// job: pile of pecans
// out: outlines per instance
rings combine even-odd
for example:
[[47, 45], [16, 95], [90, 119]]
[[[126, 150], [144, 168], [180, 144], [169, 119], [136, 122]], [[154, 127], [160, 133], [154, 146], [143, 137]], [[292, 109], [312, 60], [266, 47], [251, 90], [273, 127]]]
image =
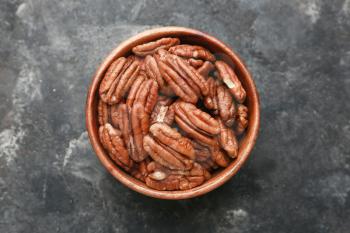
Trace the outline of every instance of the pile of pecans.
[[248, 110], [244, 104], [246, 93], [232, 67], [223, 61], [218, 60], [210, 51], [203, 47], [195, 45], [181, 44], [179, 38], [163, 38], [159, 40], [136, 46], [132, 49], [133, 55], [116, 59], [109, 67], [100, 85], [99, 90], [98, 116], [100, 141], [112, 160], [120, 167], [134, 177], [146, 183], [149, 187], [159, 190], [187, 190], [203, 184], [218, 168], [227, 166], [238, 156], [238, 146], [237, 137], [244, 132], [248, 124]]

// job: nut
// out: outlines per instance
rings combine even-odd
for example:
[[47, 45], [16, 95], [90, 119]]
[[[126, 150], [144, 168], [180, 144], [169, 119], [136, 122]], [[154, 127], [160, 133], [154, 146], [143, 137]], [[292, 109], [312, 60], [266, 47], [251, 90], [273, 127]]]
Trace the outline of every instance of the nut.
[[215, 64], [216, 68], [218, 72], [218, 77], [226, 84], [229, 89], [231, 93], [239, 103], [243, 103], [246, 97], [246, 92], [243, 87], [237, 76], [231, 67], [226, 63], [222, 61], [216, 61]]
[[206, 79], [208, 78], [209, 74], [213, 69], [214, 71], [215, 66], [210, 62], [209, 61], [205, 61], [197, 70], [200, 75], [201, 75]]
[[131, 86], [135, 80], [138, 74], [140, 67], [138, 61], [131, 57], [125, 60], [121, 59], [117, 64], [112, 64], [114, 68], [110, 72], [108, 70], [100, 86], [100, 96], [103, 101], [110, 104], [114, 104], [119, 103], [121, 99], [129, 90]]
[[204, 62], [203, 61], [203, 60], [196, 59], [192, 58], [190, 58], [185, 61], [191, 66], [196, 69], [202, 66]]
[[101, 100], [99, 100], [98, 105], [98, 119], [99, 125], [105, 125], [108, 121], [109, 117], [109, 113], [107, 112], [109, 112], [107, 104]]
[[173, 150], [169, 147], [156, 141], [155, 139], [148, 135], [144, 137], [143, 145], [145, 149], [152, 158], [152, 159], [156, 161], [162, 165], [171, 169], [182, 170], [187, 170], [191, 169], [192, 165], [193, 164], [191, 160], [187, 159], [179, 153], [178, 152]]
[[196, 103], [198, 100], [198, 95], [188, 83], [175, 71], [170, 67], [160, 60], [158, 63], [163, 76], [175, 94], [185, 101], [193, 103]]
[[159, 164], [155, 162], [151, 162], [147, 167], [149, 174], [146, 178], [146, 184], [150, 187], [159, 190], [167, 191], [176, 190], [185, 190], [193, 188], [202, 184], [206, 180], [210, 179], [210, 173], [204, 169], [200, 164], [194, 163], [193, 168], [187, 171], [173, 170], [168, 169]]
[[228, 88], [223, 85], [221, 85], [218, 81], [213, 79], [214, 78], [209, 78], [207, 81], [209, 88], [209, 95], [204, 98], [204, 104], [208, 109], [213, 110], [214, 115], [219, 115], [224, 122], [229, 128], [233, 125], [235, 118], [235, 104]]
[[169, 51], [170, 52], [176, 55], [189, 58], [201, 59], [211, 61], [215, 61], [215, 56], [208, 50], [201, 46], [194, 45], [180, 44], [182, 45], [177, 45], [170, 48]]
[[143, 81], [147, 79], [147, 77], [143, 75], [139, 75], [135, 81], [129, 92], [126, 102], [127, 106], [130, 108], [132, 107], [134, 102], [136, 98], [136, 96], [139, 90], [143, 83]]
[[148, 164], [152, 161], [150, 159], [146, 158], [146, 159], [140, 162], [135, 164], [130, 172], [131, 175], [137, 179], [141, 180], [141, 181], [145, 182], [145, 180], [149, 173], [148, 172], [147, 168]]
[[248, 125], [248, 109], [245, 105], [241, 104], [237, 107], [236, 119], [235, 130], [235, 131], [237, 135], [239, 135], [243, 133], [247, 127]]
[[210, 149], [211, 151], [212, 160], [216, 162], [215, 163], [221, 167], [227, 167], [229, 165], [230, 161], [230, 160], [226, 154], [217, 146], [215, 146]]
[[212, 136], [216, 135], [220, 132], [219, 123], [207, 113], [202, 111], [192, 104], [184, 102], [177, 102], [174, 107], [175, 113], [175, 120], [181, 129], [187, 133], [191, 137], [205, 144], [210, 145], [215, 145], [216, 143]]
[[166, 124], [162, 123], [155, 123], [150, 127], [150, 131], [151, 135], [155, 138], [161, 143], [168, 146], [169, 147], [188, 158], [192, 160], [194, 160], [195, 156], [195, 152], [191, 141], [188, 139], [184, 137], [178, 132], [177, 131]]
[[153, 159], [162, 165], [171, 169], [186, 170], [191, 169], [195, 155], [194, 149], [192, 144], [190, 140], [184, 137], [174, 129], [167, 125], [163, 123], [154, 123], [150, 128], [150, 134], [153, 136], [146, 136], [144, 139], [144, 147], [145, 149]]
[[140, 45], [136, 46], [132, 49], [133, 53], [139, 56], [146, 56], [152, 54], [154, 54], [157, 50], [162, 49], [168, 49], [172, 46], [176, 45], [180, 43], [180, 40], [177, 38], [163, 38], [156, 41], [154, 41]]
[[238, 153], [238, 143], [235, 135], [234, 134], [233, 130], [229, 128], [224, 125], [221, 119], [218, 119], [218, 120], [220, 127], [220, 133], [218, 136], [218, 140], [220, 145], [222, 149], [226, 151], [227, 155], [229, 155], [233, 159], [237, 157]]
[[229, 127], [233, 125], [235, 118], [235, 111], [236, 111], [234, 102], [233, 101], [232, 97], [229, 91], [225, 86], [221, 85], [217, 87], [217, 102], [218, 106], [219, 114], [224, 123]]
[[128, 152], [125, 147], [123, 141], [120, 136], [121, 136], [121, 132], [113, 128], [113, 126], [108, 123], [103, 126], [100, 126], [99, 130], [99, 134], [101, 142], [104, 147], [109, 153], [110, 157], [120, 166], [124, 168], [125, 170], [129, 170], [132, 167], [133, 163], [131, 159], [129, 157]]
[[160, 96], [156, 105], [151, 115], [151, 121], [150, 123], [151, 125], [157, 122], [163, 123], [163, 122], [169, 125], [172, 125], [174, 120], [175, 113], [174, 112], [174, 108], [172, 104], [173, 101], [174, 100], [168, 97]]

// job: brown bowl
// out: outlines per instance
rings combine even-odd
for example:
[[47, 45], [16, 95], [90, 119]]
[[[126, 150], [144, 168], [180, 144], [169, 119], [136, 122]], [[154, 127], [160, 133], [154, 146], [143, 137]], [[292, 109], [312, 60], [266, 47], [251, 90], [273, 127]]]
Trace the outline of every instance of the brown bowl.
[[[99, 67], [93, 78], [87, 97], [86, 106], [86, 124], [91, 143], [98, 157], [102, 163], [113, 176], [122, 183], [133, 190], [148, 196], [163, 199], [170, 199], [174, 200], [191, 198], [205, 194], [222, 185], [236, 173], [247, 159], [255, 143], [258, 134], [260, 118], [259, 103], [259, 97], [253, 79], [245, 66], [241, 60], [227, 45], [215, 38], [202, 32], [192, 29], [180, 27], [163, 27], [146, 31], [126, 40], [111, 52]], [[216, 174], [209, 180], [197, 187], [189, 190], [181, 191], [160, 191], [149, 188], [145, 184], [129, 175], [117, 166], [108, 156], [99, 140], [97, 112], [98, 96], [99, 85], [107, 69], [112, 62], [119, 57], [129, 55], [132, 48], [137, 45], [158, 39], [163, 37], [176, 37], [180, 38], [181, 42], [200, 45], [207, 48], [224, 60], [235, 66], [235, 70], [247, 93], [247, 98], [245, 103], [248, 107], [249, 111], [249, 123], [244, 137], [240, 140], [240, 144], [238, 158], [227, 167]]]

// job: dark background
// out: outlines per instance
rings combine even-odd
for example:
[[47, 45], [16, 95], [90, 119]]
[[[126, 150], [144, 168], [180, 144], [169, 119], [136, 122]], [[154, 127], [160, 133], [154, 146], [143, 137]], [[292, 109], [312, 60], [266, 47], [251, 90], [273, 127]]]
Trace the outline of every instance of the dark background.
[[[8, 233], [21, 232], [119, 232], [279, 232], [320, 232], [347, 233], [350, 227], [350, 0], [318, 0], [300, 1], [269, 0], [249, 1], [161, 1], [141, 0], [137, 1], [87, 0], [78, 2], [69, 0], [54, 1], [44, 0], [21, 1], [1, 0], [0, 6], [0, 232]], [[261, 99], [261, 130], [256, 146], [244, 168], [232, 179], [222, 187], [202, 197], [184, 201], [162, 201], [143, 196], [124, 187], [105, 171], [93, 152], [85, 129], [84, 108], [87, 89], [95, 69], [106, 55], [123, 40], [144, 30], [165, 25], [187, 26], [207, 32], [228, 43], [245, 61], [255, 80]]]

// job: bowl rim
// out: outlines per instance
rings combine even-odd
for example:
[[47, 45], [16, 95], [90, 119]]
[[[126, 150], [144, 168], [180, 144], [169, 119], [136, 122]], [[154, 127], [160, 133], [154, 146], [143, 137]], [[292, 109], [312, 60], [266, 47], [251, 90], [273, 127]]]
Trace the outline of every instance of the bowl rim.
[[[97, 156], [105, 168], [118, 180], [124, 185], [137, 192], [154, 198], [174, 200], [187, 199], [203, 195], [219, 187], [235, 175], [245, 162], [249, 156], [255, 144], [258, 134], [260, 123], [260, 107], [259, 96], [254, 81], [244, 63], [232, 49], [220, 40], [210, 35], [194, 29], [182, 27], [169, 26], [167, 27], [161, 27], [147, 30], [129, 38], [121, 43], [114, 49], [108, 55], [99, 66], [94, 75], [89, 88], [86, 100], [85, 114], [86, 126], [91, 144]], [[98, 126], [93, 124], [94, 115], [93, 108], [94, 99], [99, 88], [100, 83], [106, 70], [109, 66], [118, 56], [118, 54], [124, 54], [129, 51], [128, 47], [133, 43], [133, 47], [141, 42], [148, 41], [167, 36], [171, 36], [171, 34], [181, 34], [184, 36], [192, 36], [202, 37], [219, 47], [232, 59], [239, 70], [247, 78], [246, 82], [253, 94], [249, 96], [251, 100], [253, 109], [248, 109], [256, 114], [249, 115], [251, 121], [249, 125], [251, 133], [248, 135], [246, 146], [240, 149], [238, 158], [217, 175], [196, 188], [180, 191], [160, 191], [148, 187], [143, 183], [130, 176], [119, 168], [109, 158], [99, 141], [97, 130], [93, 128]]]

